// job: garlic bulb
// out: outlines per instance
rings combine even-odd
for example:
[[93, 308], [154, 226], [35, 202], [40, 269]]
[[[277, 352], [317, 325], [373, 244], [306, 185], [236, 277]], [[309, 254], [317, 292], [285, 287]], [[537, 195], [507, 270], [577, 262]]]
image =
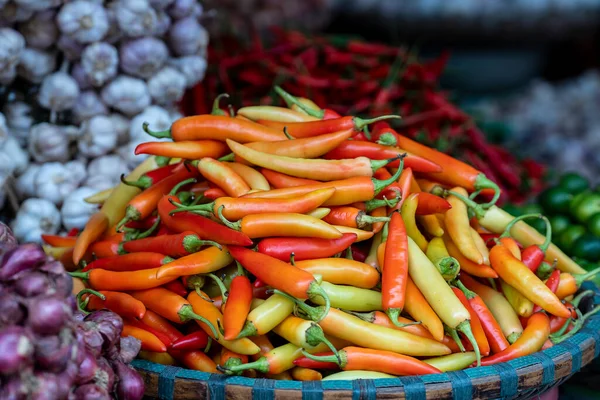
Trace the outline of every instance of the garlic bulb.
[[19, 64], [17, 68], [18, 74], [27, 80], [33, 83], [41, 83], [43, 79], [56, 69], [56, 55], [54, 52], [50, 52], [33, 48], [27, 48], [23, 50]]
[[130, 121], [126, 118], [120, 114], [114, 113], [109, 115], [109, 117], [113, 123], [113, 125], [117, 134], [117, 144], [120, 145], [125, 143], [129, 141], [129, 131]]
[[75, 190], [85, 178], [85, 168], [81, 163], [75, 162], [64, 164], [56, 162], [50, 162], [42, 165], [35, 178], [35, 196], [46, 199], [55, 204], [60, 205], [68, 194]]
[[133, 37], [139, 37], [153, 31], [157, 22], [157, 15], [155, 10], [151, 6], [148, 0], [117, 0], [120, 2], [116, 6], [118, 10], [116, 15], [119, 27], [125, 34], [126, 36]]
[[165, 9], [166, 8], [172, 4], [174, 0], [150, 0], [150, 5], [156, 9], [161, 10]]
[[97, 115], [108, 115], [108, 109], [94, 90], [88, 90], [81, 92], [72, 110], [75, 120], [79, 123]]
[[88, 166], [87, 171], [88, 177], [89, 175], [88, 181], [93, 177], [102, 177], [109, 181], [110, 183], [109, 187], [114, 186], [120, 182], [120, 176], [123, 174], [127, 174], [130, 170], [125, 160], [117, 155], [112, 154], [93, 159]]
[[174, 52], [179, 56], [188, 56], [199, 55], [205, 52], [208, 44], [208, 33], [198, 22], [195, 17], [186, 17], [175, 22], [171, 27], [169, 31], [169, 42]]
[[41, 168], [41, 164], [30, 164], [21, 175], [17, 179], [15, 183], [15, 188], [18, 194], [21, 199], [26, 198], [32, 197], [36, 194], [35, 185], [35, 181], [37, 174]]
[[47, 200], [39, 198], [31, 198], [22, 203], [15, 219], [11, 225], [13, 232], [18, 239], [23, 242], [33, 242], [42, 243], [41, 234], [56, 234], [60, 228], [61, 218], [60, 213], [54, 204]]
[[146, 83], [142, 80], [126, 76], [119, 76], [103, 88], [101, 96], [104, 103], [128, 115], [134, 115], [140, 112], [150, 105], [150, 97]]
[[64, 227], [68, 230], [75, 228], [82, 229], [90, 218], [98, 209], [97, 205], [86, 203], [84, 199], [96, 193], [97, 190], [87, 187], [80, 187], [68, 195], [65, 199], [61, 208], [61, 214]]
[[2, 146], [1, 150], [4, 154], [8, 155], [11, 159], [14, 167], [13, 173], [18, 176], [25, 171], [29, 164], [29, 155], [20, 145], [16, 138], [12, 137], [8, 137]]
[[31, 127], [29, 138], [29, 152], [37, 162], [61, 161], [65, 162], [69, 160], [71, 155], [69, 149], [69, 139], [64, 130], [59, 126], [47, 123], [41, 123]]
[[115, 47], [105, 42], [97, 42], [86, 47], [81, 56], [81, 63], [82, 67], [93, 86], [102, 86], [117, 75], [117, 71], [119, 63], [119, 57]]
[[59, 6], [63, 0], [13, 0], [17, 5], [25, 9], [36, 11], [43, 11], [53, 7]]
[[120, 50], [120, 64], [122, 69], [127, 73], [134, 76], [146, 79], [154, 75], [165, 63], [169, 56], [169, 52], [167, 47], [163, 41], [150, 37], [146, 37], [140, 39], [132, 40], [121, 45]]
[[119, 182], [115, 183], [109, 177], [100, 175], [96, 176], [92, 176], [90, 175], [83, 183], [84, 186], [94, 189], [97, 192], [112, 188]]
[[171, 104], [179, 102], [184, 94], [187, 81], [185, 76], [175, 68], [171, 67], [165, 67], [148, 80], [148, 84], [149, 92], [155, 102], [159, 104]]
[[108, 153], [116, 147], [117, 141], [117, 136], [111, 119], [106, 116], [99, 115], [85, 121], [81, 126], [81, 133], [78, 139], [78, 149], [81, 154], [87, 157], [97, 157]]
[[92, 88], [92, 84], [90, 79], [87, 75], [82, 66], [81, 63], [75, 63], [72, 69], [71, 75], [78, 85], [81, 90], [86, 90]]
[[53, 111], [62, 111], [70, 109], [73, 107], [79, 95], [79, 88], [76, 81], [69, 75], [63, 72], [56, 72], [46, 77], [42, 82], [38, 96], [38, 103], [42, 106]]
[[85, 45], [79, 42], [73, 38], [67, 35], [61, 35], [57, 42], [57, 46], [59, 50], [63, 53], [68, 60], [73, 61], [78, 60], [85, 47]]
[[172, 18], [176, 19], [180, 19], [192, 15], [194, 8], [195, 3], [196, 5], [196, 0], [174, 0], [174, 1], [167, 11]]
[[34, 122], [34, 120], [31, 114], [32, 110], [30, 105], [24, 102], [18, 101], [6, 104], [3, 110], [7, 124], [14, 136], [18, 139], [19, 143], [23, 145], [26, 144], [27, 138], [30, 129]]
[[206, 70], [207, 64], [206, 59], [200, 56], [185, 56], [187, 57], [176, 58], [169, 60], [169, 64], [179, 70], [186, 78], [186, 87], [190, 88], [194, 86], [203, 79]]
[[5, 118], [4, 114], [0, 113], [0, 148], [7, 141], [10, 135], [9, 134], [9, 130], [7, 124], [6, 118]]
[[9, 24], [20, 22], [24, 21], [32, 17], [34, 11], [29, 9], [17, 6], [14, 2], [10, 1], [2, 7], [0, 7], [0, 20], [4, 21]]
[[45, 49], [55, 44], [58, 38], [59, 32], [54, 20], [55, 14], [53, 11], [45, 11], [36, 14], [30, 19], [26, 21], [19, 26], [19, 30], [24, 36], [28, 46], [41, 49]]
[[58, 25], [62, 33], [70, 36], [81, 43], [90, 43], [101, 40], [105, 36], [109, 29], [109, 21], [104, 7], [100, 4], [83, 0], [76, 0], [64, 5], [58, 14], [57, 19]]
[[4, 71], [14, 69], [18, 64], [25, 46], [25, 38], [18, 32], [9, 28], [0, 28], [0, 71]]
[[153, 34], [155, 36], [161, 37], [165, 35], [168, 31], [171, 25], [171, 19], [165, 11], [161, 10], [157, 12], [157, 22], [154, 29]]
[[3, 187], [8, 177], [12, 176], [14, 169], [14, 165], [9, 155], [3, 152], [0, 152], [0, 187]]

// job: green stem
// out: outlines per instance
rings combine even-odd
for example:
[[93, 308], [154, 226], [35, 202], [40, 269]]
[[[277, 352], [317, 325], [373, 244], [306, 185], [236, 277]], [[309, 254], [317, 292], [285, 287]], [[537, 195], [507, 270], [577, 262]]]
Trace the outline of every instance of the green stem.
[[319, 119], [323, 119], [324, 115], [325, 114], [323, 110], [315, 110], [307, 106], [300, 101], [294, 96], [290, 94], [285, 91], [279, 86], [275, 86], [274, 90], [284, 101], [288, 107], [295, 105], [302, 109], [305, 113], [311, 116]]
[[367, 140], [371, 141], [372, 137], [368, 126], [364, 126], [363, 131], [364, 134], [367, 139]]
[[155, 160], [156, 164], [160, 167], [163, 167], [169, 164], [171, 160], [171, 158], [170, 157], [162, 156], [155, 156]]
[[186, 251], [191, 254], [197, 252], [201, 247], [206, 246], [212, 246], [216, 247], [220, 250], [222, 250], [222, 245], [214, 241], [208, 240], [201, 240], [198, 236], [194, 234], [195, 235], [186, 235], [183, 240], [183, 246]]
[[576, 282], [578, 288], [579, 287], [580, 287], [584, 281], [588, 280], [594, 277], [599, 273], [600, 273], [600, 267], [595, 269], [584, 274], [572, 274]]
[[458, 325], [456, 329], [460, 332], [464, 334], [470, 342], [475, 352], [477, 360], [477, 366], [481, 366], [481, 357], [480, 350], [478, 346], [477, 342], [472, 332], [469, 320], [465, 320]]
[[487, 278], [489, 283], [490, 283], [490, 285], [494, 290], [498, 291], [497, 284], [496, 286], [496, 281], [492, 278]]
[[180, 203], [174, 201], [170, 201], [173, 205], [177, 207], [177, 209], [170, 212], [170, 215], [173, 215], [174, 213], [187, 211], [185, 212], [206, 213], [212, 213], [214, 208], [214, 202], [199, 205], [189, 206], [184, 205]]
[[234, 153], [230, 153], [218, 159], [218, 161], [227, 162], [233, 162], [235, 159], [235, 155]]
[[354, 260], [351, 246], [350, 246], [346, 249], [346, 253], [345, 258], [350, 260]]
[[229, 116], [232, 118], [234, 118], [236, 115], [234, 108], [230, 103], [229, 105], [228, 103], [227, 108], [228, 106]]
[[315, 306], [315, 307], [307, 305], [304, 301], [302, 301], [279, 290], [275, 289], [272, 292], [284, 297], [294, 302], [298, 309], [302, 311], [306, 315], [308, 319], [318, 323], [326, 315], [325, 311], [327, 306]]
[[374, 188], [374, 196], [378, 194], [388, 186], [393, 183], [397, 181], [401, 174], [403, 170], [404, 166], [404, 157], [406, 156], [406, 152], [405, 154], [401, 155], [401, 159], [399, 167], [396, 172], [393, 176], [385, 180], [380, 180], [373, 178], [371, 178]]
[[577, 308], [576, 310], [578, 317], [572, 330], [560, 337], [552, 339], [552, 343], [556, 344], [560, 343], [568, 339], [576, 334], [583, 326], [585, 322], [588, 317], [595, 314], [600, 311], [600, 307], [597, 307], [591, 311], [584, 316]]
[[460, 265], [458, 261], [454, 258], [450, 256], [446, 256], [448, 257], [443, 257], [435, 261], [434, 264], [440, 273], [447, 282], [450, 282], [456, 279], [460, 270]]
[[240, 221], [234, 222], [232, 222], [226, 219], [223, 215], [222, 211], [224, 207], [225, 206], [220, 206], [217, 211], [218, 212], [218, 216], [221, 221], [223, 224], [231, 229], [238, 230], [236, 231], [241, 231], [241, 223]]
[[310, 284], [309, 288], [306, 293], [311, 298], [317, 296], [323, 299], [325, 303], [325, 307], [323, 312], [320, 318], [315, 322], [319, 322], [326, 317], [330, 309], [331, 305], [329, 297], [323, 288], [315, 281]]
[[592, 290], [585, 290], [577, 295], [571, 302], [572, 305], [577, 308], [578, 307], [580, 302], [586, 297], [595, 295], [595, 292]]
[[169, 195], [174, 195], [184, 186], [192, 183], [196, 183], [198, 181], [194, 178], [191, 178], [180, 182], [172, 188], [170, 192], [169, 191]]
[[513, 332], [507, 337], [507, 341], [511, 344], [515, 343], [519, 338], [521, 336], [521, 332]]
[[244, 326], [236, 338], [237, 339], [238, 339], [251, 336], [256, 336], [258, 333], [256, 328], [253, 323], [254, 322], [248, 321], [247, 320]]
[[573, 320], [572, 318], [568, 318], [560, 329], [554, 333], [549, 335], [549, 338], [552, 340], [558, 339], [560, 337], [564, 335], [569, 326]]
[[459, 279], [455, 280], [454, 285], [460, 289], [464, 294], [466, 298], [470, 300], [471, 299], [475, 298], [477, 295], [476, 293], [472, 291], [465, 287], [463, 283], [459, 280], [457, 280]]
[[363, 129], [364, 127], [373, 123], [385, 120], [392, 119], [401, 119], [401, 116], [397, 115], [383, 115], [385, 116], [380, 116], [375, 118], [367, 119], [362, 119], [358, 117], [353, 118], [355, 129], [359, 131]]
[[385, 197], [382, 199], [373, 199], [366, 202], [365, 203], [365, 210], [368, 214], [369, 213], [378, 208], [386, 206], [392, 208], [396, 206], [400, 199], [400, 196], [396, 196], [396, 197], [390, 200]]
[[[536, 274], [541, 280], [545, 280], [549, 278], [549, 277], [556, 267], [555, 265], [551, 265], [545, 262], [542, 262], [538, 269], [537, 268]], [[556, 259], [555, 262], [556, 264]]]
[[204, 285], [206, 280], [204, 276], [202, 275], [192, 275], [187, 278], [187, 288], [192, 290], [199, 291]]
[[149, 128], [149, 123], [145, 121], [142, 125], [144, 131], [151, 136], [152, 136], [156, 138], [171, 138], [171, 131], [170, 129], [163, 131], [151, 131]]
[[448, 190], [444, 190], [445, 196], [450, 195], [454, 196], [464, 202], [469, 209], [474, 212], [478, 219], [481, 219], [485, 214], [485, 210], [481, 205], [470, 199], [460, 194], [453, 191]]
[[294, 140], [295, 138], [289, 134], [287, 127], [284, 127], [283, 130], [284, 135], [285, 135], [288, 140]]
[[455, 342], [459, 348], [460, 352], [465, 352], [466, 350], [456, 330], [451, 328], [447, 326], [444, 326], [444, 329], [450, 336]]
[[371, 160], [370, 162], [373, 173], [374, 172], [397, 160], [401, 159], [407, 155], [404, 153], [392, 158], [381, 160]]
[[210, 351], [213, 341], [213, 340], [209, 335], [208, 339], [207, 344], [203, 351], [204, 353], [208, 353]]
[[374, 311], [368, 312], [358, 312], [346, 310], [343, 310], [344, 312], [354, 316], [366, 322], [373, 323], [374, 320], [375, 322], [376, 316]]
[[223, 116], [227, 116], [227, 115], [220, 107], [220, 100], [223, 98], [230, 98], [229, 94], [225, 93], [221, 93], [223, 94], [220, 94], [214, 99], [212, 108], [211, 113], [211, 115]]
[[290, 254], [290, 263], [292, 266], [296, 266], [295, 261], [295, 254], [296, 253], [292, 252]]
[[94, 295], [98, 297], [103, 300], [105, 300], [105, 296], [102, 294], [92, 289], [87, 288], [82, 290], [77, 294], [76, 299], [77, 306], [79, 310], [80, 311], [85, 314], [89, 314], [89, 313], [86, 309], [87, 306], [89, 302], [89, 297], [84, 300], [82, 300], [82, 296], [86, 294], [89, 294]]
[[347, 365], [347, 361], [346, 352], [342, 351], [338, 353], [340, 355], [320, 356], [314, 355], [309, 353], [302, 349], [301, 351], [304, 356], [309, 359], [314, 361], [334, 363], [338, 365], [342, 369]]
[[73, 277], [88, 281], [89, 279], [89, 273], [91, 272], [72, 271], [74, 272], [68, 272], [69, 275]]
[[186, 322], [193, 319], [201, 322], [208, 326], [215, 338], [219, 338], [218, 332], [212, 323], [205, 318], [195, 313], [192, 308], [191, 304], [186, 304], [179, 310], [178, 315], [182, 323]]
[[476, 190], [490, 189], [494, 189], [494, 195], [491, 201], [482, 205], [483, 209], [487, 209], [496, 204], [501, 194], [501, 190], [499, 186], [494, 182], [488, 178], [483, 174], [479, 174], [476, 179], [474, 186]]
[[211, 273], [205, 275], [207, 276], [214, 280], [214, 281], [217, 285], [218, 286], [221, 293], [223, 303], [226, 303], [228, 296], [228, 291], [223, 282], [220, 278], [215, 275]]
[[382, 222], [388, 222], [390, 219], [390, 217], [374, 217], [364, 213], [359, 213], [358, 217], [357, 218], [357, 227], [360, 229], [364, 229], [373, 224], [373, 223]]
[[139, 188], [140, 189], [144, 190], [151, 186], [153, 184], [152, 183], [151, 179], [144, 175], [137, 180], [135, 181], [127, 181], [125, 178], [125, 174], [121, 174], [120, 179], [121, 182], [126, 185]]
[[408, 323], [399, 323], [398, 319], [401, 313], [401, 309], [397, 308], [391, 308], [386, 311], [387, 315], [391, 321], [395, 326], [399, 328], [403, 328], [408, 326], [417, 325], [421, 324], [421, 321], [419, 321]]
[[[526, 214], [516, 217], [508, 223], [501, 235], [500, 234], [499, 238], [510, 237], [510, 232], [516, 223], [526, 219], [539, 218], [545, 218], [544, 220], [547, 224], [547, 228], [550, 228], [550, 224], [547, 218], [546, 219], [542, 214], [536, 213], [532, 213], [534, 214]], [[550, 241], [551, 239], [551, 231], [550, 233]]]
[[160, 217], [157, 217], [157, 218], [153, 225], [147, 230], [136, 235], [134, 239], [141, 239], [146, 238], [150, 236], [155, 232], [159, 225], [161, 221]]
[[226, 367], [218, 365], [217, 369], [221, 372], [228, 375], [236, 375], [246, 370], [253, 369], [259, 372], [264, 373], [268, 373], [270, 368], [267, 358], [262, 357], [257, 360], [249, 363]]
[[379, 138], [376, 142], [381, 145], [394, 147], [398, 145], [397, 139], [395, 135], [389, 132], [386, 132], [379, 136]]
[[305, 331], [305, 340], [307, 344], [314, 347], [322, 343], [324, 343], [334, 354], [337, 359], [341, 361], [338, 351], [332, 343], [326, 338], [324, 333], [321, 327], [315, 323], [311, 323], [310, 328]]

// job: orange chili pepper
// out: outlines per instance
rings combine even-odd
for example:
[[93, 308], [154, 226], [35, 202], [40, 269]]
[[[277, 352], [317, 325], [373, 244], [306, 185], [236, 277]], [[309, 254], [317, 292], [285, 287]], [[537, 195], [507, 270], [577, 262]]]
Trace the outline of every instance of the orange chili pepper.
[[88, 281], [89, 285], [96, 290], [122, 291], [141, 290], [157, 287], [167, 283], [177, 278], [177, 276], [170, 276], [159, 278], [156, 276], [159, 268], [146, 269], [135, 271], [109, 271], [101, 269], [95, 269], [85, 272], [69, 272], [71, 276], [79, 278]]
[[569, 310], [562, 304], [557, 296], [528, 268], [522, 262], [515, 258], [507, 247], [500, 244], [493, 247], [490, 252], [490, 259], [492, 266], [501, 278], [535, 304], [539, 305], [545, 310], [554, 315], [561, 317], [566, 317], [570, 316]]
[[277, 189], [308, 185], [319, 184], [320, 182], [313, 180], [294, 177], [275, 171], [266, 168], [262, 168], [261, 172], [272, 186]]
[[219, 158], [227, 153], [228, 147], [222, 142], [215, 140], [192, 140], [188, 141], [168, 142], [147, 142], [137, 145], [134, 152], [135, 155], [144, 154], [148, 154], [165, 157], [179, 158], [191, 160], [200, 159], [206, 157]]
[[374, 172], [378, 169], [385, 166], [391, 162], [403, 158], [402, 154], [390, 159], [382, 160], [372, 160], [366, 157], [358, 157], [353, 159], [341, 160], [306, 159], [289, 157], [269, 154], [257, 151], [231, 140], [227, 140], [227, 144], [236, 155], [253, 164], [261, 167], [270, 169], [296, 177], [326, 181], [338, 180], [361, 176], [372, 177]]
[[461, 199], [453, 194], [457, 194], [460, 196], [468, 197], [466, 190], [460, 187], [455, 187], [449, 192], [448, 201], [452, 206], [445, 214], [445, 225], [448, 233], [453, 242], [463, 255], [468, 259], [479, 265], [483, 264], [483, 257], [475, 244], [470, 231], [470, 226], [467, 206]]
[[514, 343], [504, 350], [491, 356], [482, 359], [481, 365], [485, 366], [507, 361], [534, 353], [541, 349], [550, 334], [550, 320], [546, 314], [539, 312], [530, 317], [526, 327], [521, 336]]
[[157, 268], [174, 260], [172, 258], [159, 253], [147, 252], [141, 252], [137, 253], [132, 253], [97, 259], [90, 263], [81, 271], [84, 272], [95, 269], [101, 269], [109, 271], [134, 271]]
[[180, 258], [164, 265], [156, 269], [156, 278], [160, 280], [170, 278], [172, 280], [180, 276], [186, 276], [200, 274], [204, 274], [216, 271], [230, 264], [233, 260], [229, 254], [227, 248], [223, 247], [221, 249], [216, 247], [210, 247], [206, 249]]
[[397, 211], [401, 209], [405, 199], [409, 196], [411, 192], [410, 189], [412, 184], [413, 176], [413, 171], [409, 168], [404, 168], [398, 180], [398, 185], [401, 191], [401, 197], [399, 203], [394, 207]]
[[445, 233], [442, 238], [449, 254], [459, 262], [461, 270], [462, 270], [474, 276], [485, 278], [497, 278], [498, 274], [491, 267], [484, 264], [479, 265], [466, 258], [454, 243], [447, 233]]
[[168, 234], [159, 236], [127, 241], [122, 244], [123, 250], [130, 253], [135, 253], [152, 251], [174, 257], [182, 257], [197, 252], [203, 247], [209, 245], [214, 245], [220, 247], [216, 242], [201, 240], [197, 234], [191, 231], [187, 231], [177, 234]]
[[453, 292], [461, 302], [465, 308], [469, 311], [470, 315], [470, 322], [473, 333], [478, 345], [481, 355], [485, 356], [489, 355], [490, 351], [490, 345], [488, 341], [484, 330], [478, 315], [471, 306], [470, 303], [464, 293], [458, 288], [452, 287]]
[[244, 364], [248, 362], [248, 355], [242, 355], [234, 352], [224, 347], [221, 350], [220, 360], [220, 364], [226, 367], [234, 365]]
[[169, 346], [174, 342], [179, 339], [185, 336], [180, 332], [167, 320], [151, 310], [147, 309], [145, 314], [140, 322], [141, 322], [154, 332], [158, 332], [162, 336], [166, 337], [166, 345]]
[[152, 136], [158, 138], [171, 138], [175, 141], [205, 140], [206, 139], [224, 141], [229, 138], [242, 143], [260, 141], [271, 141], [286, 140], [283, 129], [273, 129], [257, 123], [239, 118], [231, 118], [227, 116], [203, 115], [197, 115], [178, 119], [174, 122], [169, 130], [160, 132], [153, 132], [148, 129], [148, 125], [146, 122], [143, 127], [146, 132]]
[[76, 244], [77, 237], [73, 237], [65, 236], [54, 235], [42, 234], [41, 237], [44, 242], [51, 246], [56, 247], [72, 247]]
[[405, 311], [416, 321], [420, 321], [429, 331], [435, 340], [442, 341], [444, 336], [444, 330], [443, 325], [440, 319], [431, 307], [419, 289], [414, 283], [410, 277], [407, 278], [406, 293]]
[[243, 269], [238, 262], [238, 274], [231, 282], [227, 299], [225, 304], [226, 306], [223, 314], [224, 336], [225, 340], [234, 340], [239, 334], [244, 326], [247, 317], [249, 313], [253, 295], [252, 289], [252, 285], [247, 276], [244, 274]]
[[[387, 208], [386, 206], [382, 206], [375, 209], [371, 212], [371, 216], [375, 218], [378, 218], [387, 217]], [[380, 232], [383, 228], [385, 223], [382, 219], [382, 221], [373, 223], [372, 226], [371, 230], [374, 234]]]
[[73, 250], [73, 262], [77, 265], [81, 261], [90, 245], [105, 232], [109, 225], [109, 218], [104, 212], [100, 211], [91, 216], [84, 229], [78, 237]]
[[270, 190], [270, 186], [267, 180], [260, 172], [253, 168], [249, 166], [235, 162], [229, 162], [224, 163], [229, 167], [244, 180], [249, 187], [253, 190], [264, 190], [262, 191]]
[[444, 213], [452, 208], [452, 206], [447, 200], [429, 193], [420, 191], [420, 187], [418, 191], [418, 204], [416, 212], [416, 215], [427, 215], [440, 213]]
[[178, 361], [182, 364], [187, 368], [213, 374], [222, 374], [218, 371], [216, 363], [202, 351], [187, 351], [185, 352], [176, 352]]
[[274, 209], [282, 213], [297, 213], [302, 214], [313, 210], [317, 208], [330, 198], [335, 192], [335, 188], [330, 187], [303, 194], [297, 197], [280, 199], [276, 198], [257, 199], [244, 197], [242, 198], [222, 197], [210, 203], [189, 207], [182, 207], [178, 210], [185, 211], [200, 212], [204, 211], [218, 215], [219, 209], [222, 209], [222, 214], [225, 218], [233, 220], [238, 220], [250, 215], [257, 214], [272, 213]]
[[204, 157], [198, 163], [198, 171], [209, 181], [216, 185], [232, 197], [239, 197], [247, 193], [251, 190], [247, 183], [229, 166], [227, 164], [208, 157]]
[[302, 355], [300, 348], [290, 343], [288, 343], [270, 351], [255, 361], [249, 363], [225, 367], [223, 366], [218, 366], [219, 370], [227, 374], [238, 374], [249, 369], [254, 369], [259, 372], [271, 374], [277, 374], [288, 370], [294, 367], [293, 361]]
[[379, 274], [376, 269], [364, 263], [343, 258], [320, 258], [294, 262], [295, 266], [314, 275], [321, 275], [323, 281], [329, 282], [334, 284], [347, 285], [368, 289], [373, 288], [379, 281]]
[[219, 217], [225, 226], [243, 233], [252, 239], [257, 238], [276, 236], [307, 237], [312, 238], [335, 239], [342, 237], [342, 233], [334, 227], [319, 219], [308, 215], [296, 213], [268, 213], [248, 215], [235, 222], [230, 222], [223, 216], [222, 211], [225, 206], [221, 206], [218, 211]]
[[124, 324], [121, 334], [121, 337], [131, 336], [141, 341], [141, 349], [144, 350], [156, 352], [165, 352], [168, 350], [163, 342], [162, 342], [153, 334], [140, 328], [138, 328], [128, 324]]
[[119, 233], [107, 239], [102, 241], [94, 242], [89, 248], [89, 253], [99, 258], [109, 257], [119, 255], [120, 245], [124, 238], [126, 233]]
[[368, 349], [357, 347], [346, 347], [339, 351], [339, 358], [331, 353], [324, 353], [312, 355], [304, 351], [303, 352], [304, 357], [315, 361], [328, 362], [336, 362], [342, 370], [348, 371], [355, 370], [362, 370], [375, 371], [387, 373], [394, 375], [420, 375], [436, 373], [441, 373], [440, 370], [415, 358], [389, 351]]
[[284, 122], [286, 123], [263, 120], [256, 121], [261, 124], [275, 129], [283, 131], [283, 128], [287, 128], [289, 134], [296, 138], [310, 137], [348, 129], [352, 129], [358, 132], [368, 125], [382, 120], [389, 119], [400, 118], [399, 116], [389, 115], [366, 120], [356, 117], [347, 116], [334, 119], [302, 122]]
[[103, 299], [96, 295], [89, 289], [83, 289], [85, 293], [89, 292], [92, 293], [84, 299], [85, 305], [81, 307], [90, 310], [100, 310], [104, 308], [108, 309], [127, 319], [142, 319], [146, 312], [146, 308], [144, 304], [127, 293], [108, 291], [102, 291], [98, 292], [105, 298]]
[[588, 280], [593, 277], [600, 273], [600, 268], [598, 268], [584, 274], [575, 274], [564, 272], [560, 274], [560, 279], [558, 287], [556, 291], [556, 295], [559, 299], [563, 299], [571, 295], [575, 294], [584, 281]]
[[383, 308], [393, 322], [397, 323], [400, 314], [404, 307], [406, 296], [406, 288], [408, 276], [408, 242], [406, 228], [400, 213], [394, 212], [391, 217], [388, 228], [388, 235], [385, 245], [385, 255], [383, 260], [382, 283], [382, 302]]
[[295, 367], [290, 370], [290, 373], [293, 379], [299, 381], [318, 381], [322, 380], [322, 374], [316, 370], [307, 368], [299, 367]]
[[333, 225], [339, 225], [361, 229], [367, 229], [374, 223], [381, 222], [385, 222], [390, 219], [387, 217], [374, 217], [369, 215], [365, 212], [357, 208], [349, 206], [339, 206], [337, 207], [331, 207], [328, 215], [323, 218], [323, 221]]

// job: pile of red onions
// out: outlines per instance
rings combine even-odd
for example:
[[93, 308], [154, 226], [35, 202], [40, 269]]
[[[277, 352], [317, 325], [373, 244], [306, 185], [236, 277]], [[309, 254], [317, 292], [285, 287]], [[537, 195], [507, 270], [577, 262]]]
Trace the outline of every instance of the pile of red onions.
[[143, 381], [136, 371], [127, 364], [136, 357], [141, 343], [136, 339], [129, 337], [121, 338], [123, 321], [118, 315], [107, 310], [102, 310], [86, 315], [78, 311], [72, 291], [72, 280], [59, 262], [48, 257], [40, 246], [35, 244], [18, 244], [8, 227], [0, 222], [0, 399], [60, 399], [93, 400], [117, 398], [131, 400], [142, 399], [144, 390]]

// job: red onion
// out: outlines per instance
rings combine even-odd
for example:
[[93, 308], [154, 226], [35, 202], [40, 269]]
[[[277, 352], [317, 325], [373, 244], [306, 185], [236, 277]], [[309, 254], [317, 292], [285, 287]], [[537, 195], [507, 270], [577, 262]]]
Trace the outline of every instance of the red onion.
[[74, 392], [73, 395], [74, 400], [111, 400], [111, 396], [109, 394], [105, 389], [94, 384], [87, 384], [77, 388]]
[[32, 359], [34, 348], [30, 337], [25, 328], [18, 326], [11, 326], [0, 331], [0, 374], [9, 375], [23, 369], [26, 366], [32, 363]]
[[53, 373], [59, 373], [65, 370], [66, 367], [71, 358], [73, 351], [73, 346], [75, 342], [72, 337], [71, 330], [68, 328], [64, 328], [58, 336], [48, 336], [38, 339], [35, 344], [35, 359], [38, 367]]
[[98, 365], [95, 356], [90, 352], [86, 350], [84, 353], [84, 357], [79, 366], [75, 380], [76, 384], [84, 384], [90, 382], [94, 377], [98, 369]]
[[122, 362], [127, 364], [131, 362], [135, 358], [139, 352], [141, 348], [141, 341], [131, 336], [130, 336], [120, 338], [120, 349], [119, 358]]
[[112, 393], [114, 389], [115, 383], [115, 374], [112, 367], [104, 357], [102, 357], [97, 360], [98, 367], [95, 374], [94, 381], [97, 385], [106, 388], [107, 392]]
[[69, 319], [71, 316], [72, 312], [69, 306], [65, 304], [63, 300], [56, 298], [44, 298], [46, 297], [33, 299], [28, 306], [28, 316], [27, 323], [36, 333], [41, 334], [50, 335], [57, 334]]
[[41, 247], [36, 244], [31, 243], [29, 244], [25, 244], [15, 248], [4, 255], [2, 259], [2, 265], [0, 268], [0, 280], [5, 281], [16, 278], [18, 274], [36, 267], [46, 259], [46, 255]]
[[117, 362], [113, 364], [119, 379], [116, 390], [117, 397], [122, 400], [142, 400], [144, 393], [144, 384], [142, 379], [138, 373], [132, 368], [120, 362]]
[[50, 282], [46, 274], [37, 271], [33, 271], [21, 276], [16, 282], [14, 286], [15, 291], [20, 295], [26, 297], [34, 297], [44, 293], [48, 293], [50, 286]]
[[12, 293], [7, 292], [0, 294], [0, 328], [13, 325], [16, 325], [22, 322], [25, 317], [24, 310], [18, 297]]
[[104, 348], [115, 345], [119, 339], [123, 328], [123, 320], [119, 315], [107, 310], [100, 310], [88, 315], [85, 319], [86, 324], [91, 322], [95, 324], [93, 329], [97, 329], [102, 335], [105, 341], [104, 344]]
[[31, 392], [28, 398], [38, 400], [54, 400], [59, 398], [59, 386], [58, 377], [52, 373], [44, 372], [36, 372], [34, 378], [32, 387], [30, 388]]

